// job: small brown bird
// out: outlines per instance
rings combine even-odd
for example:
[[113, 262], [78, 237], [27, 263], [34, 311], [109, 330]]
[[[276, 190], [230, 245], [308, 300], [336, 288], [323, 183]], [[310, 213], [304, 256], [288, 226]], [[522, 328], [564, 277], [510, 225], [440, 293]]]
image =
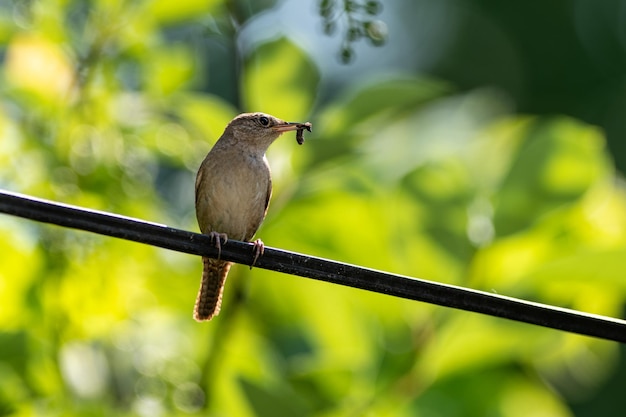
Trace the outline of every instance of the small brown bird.
[[[207, 155], [198, 171], [195, 186], [196, 216], [202, 233], [209, 235], [213, 238], [219, 254], [221, 247], [220, 239], [226, 242], [228, 238], [245, 241], [250, 241], [265, 218], [272, 190], [270, 170], [265, 154], [269, 146], [284, 132], [298, 130], [299, 138], [303, 129], [311, 130], [311, 123], [290, 123], [264, 113], [245, 113], [237, 116], [229, 123], [222, 135]], [[203, 257], [203, 271], [201, 283], [194, 310], [194, 318], [198, 321], [210, 320], [219, 313], [225, 281], [232, 263], [217, 259]], [[263, 242], [258, 238], [255, 242], [255, 261], [263, 252]]]

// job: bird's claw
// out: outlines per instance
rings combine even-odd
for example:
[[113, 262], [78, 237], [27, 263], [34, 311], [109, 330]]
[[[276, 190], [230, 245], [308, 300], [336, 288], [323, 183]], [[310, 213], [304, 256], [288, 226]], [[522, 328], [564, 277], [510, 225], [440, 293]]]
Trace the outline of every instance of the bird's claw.
[[258, 259], [264, 252], [264, 244], [261, 239], [258, 239], [253, 242], [254, 248], [254, 256], [252, 264], [250, 266], [250, 270], [255, 265]]
[[228, 237], [226, 233], [219, 233], [215, 231], [211, 231], [208, 235], [211, 239], [214, 244], [214, 245], [218, 251], [218, 254], [217, 259], [219, 260], [221, 256], [221, 241], [222, 239], [224, 244], [228, 242]]

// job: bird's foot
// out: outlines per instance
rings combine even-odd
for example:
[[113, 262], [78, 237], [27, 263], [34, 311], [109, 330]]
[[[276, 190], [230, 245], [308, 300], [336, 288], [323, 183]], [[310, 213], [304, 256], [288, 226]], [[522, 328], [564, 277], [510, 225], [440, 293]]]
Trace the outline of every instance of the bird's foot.
[[214, 244], [214, 245], [218, 251], [218, 255], [217, 259], [219, 260], [221, 256], [221, 241], [222, 239], [224, 244], [228, 241], [228, 237], [226, 233], [219, 233], [215, 231], [211, 231], [208, 235], [211, 239]]
[[255, 265], [258, 259], [264, 252], [264, 244], [261, 239], [258, 239], [253, 242], [254, 248], [254, 256], [252, 264], [250, 266], [250, 270]]

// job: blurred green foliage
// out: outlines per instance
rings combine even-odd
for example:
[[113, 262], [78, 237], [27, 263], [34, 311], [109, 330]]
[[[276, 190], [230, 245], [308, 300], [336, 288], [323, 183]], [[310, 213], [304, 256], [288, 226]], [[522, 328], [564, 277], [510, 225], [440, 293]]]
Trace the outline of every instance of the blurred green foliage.
[[[626, 293], [626, 194], [617, 176], [601, 130], [565, 116], [535, 117], [512, 114], [504, 97], [490, 88], [459, 92], [451, 83], [417, 74], [392, 75], [367, 82], [352, 82], [322, 101], [317, 94], [323, 73], [308, 53], [286, 35], [261, 42], [243, 54], [236, 44], [240, 26], [273, 7], [273, 2], [170, 1], [14, 1], [0, 2], [0, 186], [24, 193], [194, 230], [193, 185], [195, 170], [228, 121], [240, 111], [262, 110], [290, 120], [314, 122], [314, 131], [300, 148], [292, 137], [285, 137], [269, 150], [276, 190], [267, 220], [259, 233], [268, 245], [366, 266], [612, 316], [622, 315]], [[190, 318], [202, 266], [197, 258], [141, 245], [3, 216], [0, 220], [0, 415], [158, 416], [162, 415], [299, 416], [572, 416], [577, 403], [592, 399], [607, 379], [622, 381], [626, 376], [612, 372], [620, 359], [617, 344], [258, 270], [236, 267], [231, 272], [222, 314], [210, 324], [197, 324]], [[623, 409], [623, 397], [615, 395], [602, 401], [608, 413]]]
[[369, 43], [375, 46], [383, 46], [388, 36], [386, 24], [381, 20], [375, 18], [382, 10], [382, 3], [376, 0], [368, 0], [364, 2], [352, 0], [318, 0], [319, 15], [323, 18], [323, 30], [326, 35], [332, 36], [337, 30], [338, 26], [345, 26], [343, 30], [341, 46], [339, 57], [342, 63], [347, 64], [351, 62], [355, 59], [355, 55], [353, 44], [363, 38], [367, 39]]

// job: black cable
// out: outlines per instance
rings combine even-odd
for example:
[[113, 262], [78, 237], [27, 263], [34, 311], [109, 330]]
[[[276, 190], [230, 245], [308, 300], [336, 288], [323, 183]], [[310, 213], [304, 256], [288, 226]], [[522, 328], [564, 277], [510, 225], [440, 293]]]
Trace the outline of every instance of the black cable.
[[[256, 262], [255, 267], [262, 268], [390, 295], [508, 319], [619, 342], [626, 343], [626, 321], [522, 300], [486, 292], [397, 275], [272, 248], [266, 246], [264, 254]], [[34, 220], [111, 236], [196, 255], [216, 257], [217, 251], [208, 236], [122, 216], [67, 205], [0, 190], [0, 212]], [[249, 265], [253, 262], [253, 244], [230, 240], [221, 249], [221, 259]]]

